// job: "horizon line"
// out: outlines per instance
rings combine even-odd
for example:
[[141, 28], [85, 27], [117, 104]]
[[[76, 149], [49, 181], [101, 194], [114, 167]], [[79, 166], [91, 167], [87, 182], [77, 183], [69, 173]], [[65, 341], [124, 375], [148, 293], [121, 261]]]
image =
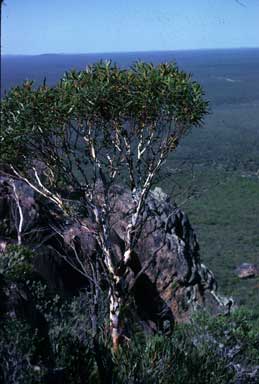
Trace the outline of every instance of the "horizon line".
[[2, 51], [1, 56], [33, 56], [56, 55], [98, 55], [105, 54], [103, 55], [114, 54], [132, 54], [158, 52], [175, 52], [198, 51], [209, 51], [228, 50], [232, 50], [259, 49], [259, 46], [243, 46], [239, 47], [225, 47], [219, 48], [221, 47], [213, 48], [186, 48], [180, 49], [164, 50], [160, 49], [148, 50], [124, 51], [120, 51], [88, 52], [80, 52], [82, 53], [74, 52], [54, 52], [38, 53], [24, 54], [6, 53], [8, 54], [3, 53], [3, 48]]

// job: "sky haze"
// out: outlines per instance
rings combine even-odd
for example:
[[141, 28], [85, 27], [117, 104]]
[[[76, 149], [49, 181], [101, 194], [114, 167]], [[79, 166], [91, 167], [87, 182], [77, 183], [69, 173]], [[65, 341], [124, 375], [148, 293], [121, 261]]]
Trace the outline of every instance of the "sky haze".
[[160, 50], [171, 50], [213, 48], [259, 47], [259, 0], [163, 0], [159, 1], [151, 0], [72, 0], [5, 0], [2, 19], [2, 53], [7, 54], [77, 53], [116, 52]]

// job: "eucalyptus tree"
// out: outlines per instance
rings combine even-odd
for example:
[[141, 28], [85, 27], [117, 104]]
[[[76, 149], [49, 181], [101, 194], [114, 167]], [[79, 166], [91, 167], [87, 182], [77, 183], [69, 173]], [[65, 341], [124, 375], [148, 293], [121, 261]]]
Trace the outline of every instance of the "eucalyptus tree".
[[[121, 69], [109, 62], [101, 63], [89, 66], [85, 71], [67, 73], [55, 87], [42, 86], [35, 89], [32, 82], [26, 82], [23, 86], [12, 89], [2, 102], [0, 141], [0, 166], [7, 172], [29, 184], [36, 191], [54, 204], [66, 214], [79, 216], [82, 209], [86, 210], [93, 219], [96, 225], [95, 235], [102, 251], [99, 262], [106, 271], [109, 289], [111, 333], [114, 349], [117, 348], [122, 331], [121, 326], [121, 312], [127, 291], [125, 277], [128, 271], [134, 248], [141, 232], [146, 201], [155, 179], [169, 154], [176, 149], [180, 140], [192, 127], [200, 125], [207, 110], [207, 103], [204, 99], [202, 90], [199, 84], [192, 80], [191, 76], [181, 71], [173, 64], [161, 64], [157, 66], [140, 62], [127, 69]], [[112, 185], [121, 181], [129, 186], [134, 204], [128, 214], [125, 232], [125, 250], [119, 262], [115, 261], [111, 232], [112, 201], [111, 197]], [[70, 191], [77, 191], [77, 197], [73, 199], [62, 192], [69, 186]]]

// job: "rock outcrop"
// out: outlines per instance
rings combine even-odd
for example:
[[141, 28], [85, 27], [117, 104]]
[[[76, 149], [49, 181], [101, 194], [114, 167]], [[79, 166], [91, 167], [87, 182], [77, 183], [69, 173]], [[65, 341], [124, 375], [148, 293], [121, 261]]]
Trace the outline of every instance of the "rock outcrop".
[[238, 277], [242, 279], [245, 279], [259, 276], [259, 266], [255, 264], [247, 263], [242, 263], [235, 271]]
[[[134, 285], [132, 290], [140, 317], [144, 320], [156, 324], [161, 323], [164, 328], [166, 321], [174, 317], [178, 322], [188, 321], [193, 311], [206, 307], [213, 313], [227, 312], [231, 305], [231, 301], [223, 299], [216, 295], [217, 285], [213, 273], [200, 261], [199, 247], [196, 237], [186, 214], [175, 205], [161, 189], [156, 188], [148, 198], [143, 216], [144, 224], [140, 238], [135, 248], [135, 256], [130, 266], [131, 270], [127, 278], [129, 285]], [[20, 203], [24, 213], [27, 233], [35, 233], [32, 246], [37, 253], [35, 267], [42, 276], [47, 279], [50, 285], [54, 288], [66, 291], [76, 290], [85, 284], [85, 279], [65, 262], [61, 256], [64, 249], [69, 253], [69, 244], [73, 238], [77, 241], [79, 254], [84, 257], [86, 265], [88, 258], [96, 256], [100, 251], [94, 235], [96, 230], [95, 223], [88, 218], [82, 218], [80, 223], [67, 220], [58, 212], [36, 196], [27, 185], [16, 180]], [[118, 264], [124, 249], [128, 213], [132, 208], [133, 201], [130, 192], [125, 188], [115, 185], [111, 191], [111, 198], [113, 209], [111, 216], [111, 233], [114, 238], [113, 246]], [[15, 241], [15, 227], [12, 216], [12, 206], [14, 202], [10, 180], [3, 177], [0, 180], [0, 229], [1, 247], [3, 251], [6, 243]], [[90, 232], [85, 230], [84, 220], [94, 229]], [[33, 241], [26, 233], [23, 237], [24, 242]], [[54, 226], [62, 232], [62, 238], [53, 230]]]
[[[168, 314], [168, 308], [178, 322], [188, 321], [193, 311], [205, 307], [214, 314], [227, 311], [232, 304], [231, 300], [221, 298], [216, 294], [217, 284], [213, 273], [200, 261], [199, 246], [196, 237], [186, 214], [176, 206], [160, 188], [156, 188], [149, 196], [143, 217], [145, 223], [135, 251], [139, 262], [132, 266], [133, 274], [132, 279], [141, 270], [146, 270], [140, 276], [135, 286], [134, 292], [136, 301], [142, 311], [148, 311], [151, 305], [148, 298], [157, 296], [163, 303], [161, 310]], [[112, 227], [121, 240], [124, 241], [127, 213], [132, 207], [131, 194], [122, 187], [114, 187], [114, 211], [112, 223]]]

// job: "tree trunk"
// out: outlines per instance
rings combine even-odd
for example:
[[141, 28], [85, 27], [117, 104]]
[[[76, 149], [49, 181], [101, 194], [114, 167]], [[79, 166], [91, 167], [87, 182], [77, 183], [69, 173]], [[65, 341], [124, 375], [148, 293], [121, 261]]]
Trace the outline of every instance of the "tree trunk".
[[120, 344], [121, 339], [122, 335], [121, 320], [121, 305], [122, 301], [118, 293], [119, 292], [111, 292], [111, 289], [109, 297], [110, 301], [110, 306], [109, 311], [111, 335], [112, 340], [113, 350], [116, 353]]

